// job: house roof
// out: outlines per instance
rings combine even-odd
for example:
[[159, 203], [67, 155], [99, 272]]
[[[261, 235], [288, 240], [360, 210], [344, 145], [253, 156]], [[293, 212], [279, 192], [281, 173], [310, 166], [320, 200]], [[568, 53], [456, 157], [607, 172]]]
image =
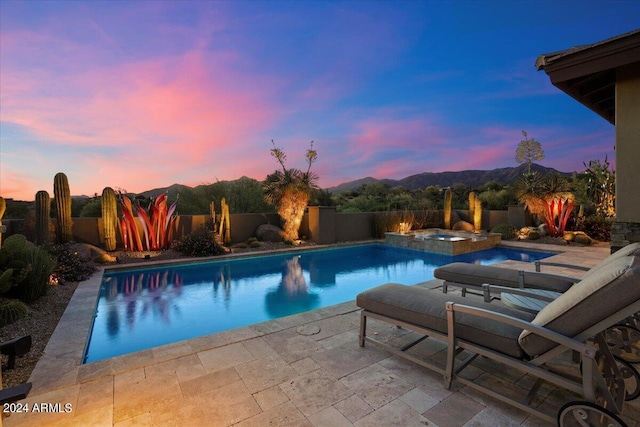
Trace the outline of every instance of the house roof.
[[607, 120], [615, 126], [615, 96], [616, 68], [630, 64], [640, 62], [640, 29], [639, 29], [592, 44], [574, 47], [562, 51], [539, 55], [536, 61], [536, 69], [544, 70], [549, 77], [552, 84]]

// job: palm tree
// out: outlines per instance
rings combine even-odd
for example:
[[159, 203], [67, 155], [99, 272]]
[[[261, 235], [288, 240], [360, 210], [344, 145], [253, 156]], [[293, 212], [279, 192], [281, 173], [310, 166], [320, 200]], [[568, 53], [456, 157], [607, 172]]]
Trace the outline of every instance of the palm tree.
[[283, 170], [277, 170], [267, 176], [263, 184], [265, 200], [277, 207], [277, 211], [283, 222], [283, 238], [287, 241], [294, 241], [298, 239], [298, 231], [306, 208], [310, 200], [312, 191], [318, 188], [316, 184], [318, 177], [311, 170], [312, 163], [317, 159], [317, 153], [313, 148], [313, 140], [305, 155], [308, 166], [306, 172], [293, 168], [285, 168], [286, 155], [281, 149], [276, 147], [272, 139], [273, 148], [269, 151], [280, 165]]

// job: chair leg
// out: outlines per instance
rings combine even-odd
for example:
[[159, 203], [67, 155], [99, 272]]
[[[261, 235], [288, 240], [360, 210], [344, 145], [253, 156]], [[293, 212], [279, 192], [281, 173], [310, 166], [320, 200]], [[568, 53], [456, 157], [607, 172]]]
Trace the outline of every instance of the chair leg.
[[360, 331], [359, 336], [359, 345], [360, 347], [364, 347], [365, 343], [366, 329], [366, 322], [367, 318], [363, 310], [361, 313]]

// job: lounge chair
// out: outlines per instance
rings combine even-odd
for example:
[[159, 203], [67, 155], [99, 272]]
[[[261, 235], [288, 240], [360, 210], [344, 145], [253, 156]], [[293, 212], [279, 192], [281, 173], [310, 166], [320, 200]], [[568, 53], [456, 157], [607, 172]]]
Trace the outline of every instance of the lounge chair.
[[582, 277], [587, 277], [593, 271], [606, 267], [609, 263], [626, 256], [640, 256], [640, 242], [627, 245], [603, 260], [591, 269], [579, 266], [543, 261], [536, 261], [536, 272], [531, 272], [499, 267], [456, 262], [435, 269], [433, 274], [436, 278], [444, 280], [443, 287], [443, 292], [447, 294], [449, 286], [461, 287], [463, 296], [468, 288], [484, 291], [484, 285], [488, 284], [511, 288], [528, 288], [548, 290], [560, 293], [565, 292], [582, 279], [571, 277], [545, 273], [541, 272], [541, 266], [561, 266], [586, 271]]
[[[443, 375], [445, 387], [449, 388], [454, 381], [478, 390], [550, 422], [557, 422], [562, 426], [571, 424], [580, 418], [580, 425], [626, 425], [617, 415], [622, 413], [626, 390], [623, 376], [605, 341], [604, 330], [640, 310], [640, 259], [632, 256], [619, 256], [604, 269], [599, 270], [579, 281], [536, 315], [481, 301], [422, 288], [393, 284], [386, 284], [361, 293], [356, 298], [357, 305], [362, 308], [359, 344], [364, 347], [366, 341], [373, 342], [394, 354], [408, 359]], [[513, 392], [501, 393], [464, 376], [471, 363], [478, 355], [520, 370], [535, 379], [528, 393], [520, 398], [513, 397]], [[415, 341], [399, 348], [366, 335], [367, 320], [370, 316], [424, 335]], [[575, 394], [580, 401], [567, 403], [557, 414], [557, 418], [538, 409], [533, 401], [545, 381]], [[446, 367], [406, 352], [429, 337], [447, 342]], [[566, 354], [579, 354], [581, 365], [574, 364], [572, 372], [556, 369], [558, 360], [566, 363]], [[459, 357], [464, 350], [472, 354], [460, 361]]]
[[21, 357], [25, 355], [30, 351], [32, 343], [32, 339], [30, 335], [24, 336], [0, 343], [0, 354], [9, 356], [7, 366], [5, 369], [9, 370], [14, 369], [16, 356]]
[[6, 403], [10, 403], [18, 401], [26, 398], [32, 387], [32, 383], [28, 382], [20, 385], [1, 390], [0, 391], [0, 405], [4, 405]]

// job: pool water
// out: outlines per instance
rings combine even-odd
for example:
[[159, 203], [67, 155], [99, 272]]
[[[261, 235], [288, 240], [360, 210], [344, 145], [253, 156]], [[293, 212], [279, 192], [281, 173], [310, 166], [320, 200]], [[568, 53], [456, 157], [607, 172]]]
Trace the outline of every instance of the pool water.
[[433, 279], [433, 270], [439, 266], [456, 261], [490, 264], [509, 259], [533, 262], [553, 253], [497, 248], [454, 256], [436, 254], [376, 244], [303, 251], [278, 255], [258, 256], [151, 268], [108, 271], [104, 273], [93, 325], [85, 355], [84, 364], [116, 356], [316, 309], [352, 300], [363, 290], [388, 282], [395, 282], [410, 285]]

